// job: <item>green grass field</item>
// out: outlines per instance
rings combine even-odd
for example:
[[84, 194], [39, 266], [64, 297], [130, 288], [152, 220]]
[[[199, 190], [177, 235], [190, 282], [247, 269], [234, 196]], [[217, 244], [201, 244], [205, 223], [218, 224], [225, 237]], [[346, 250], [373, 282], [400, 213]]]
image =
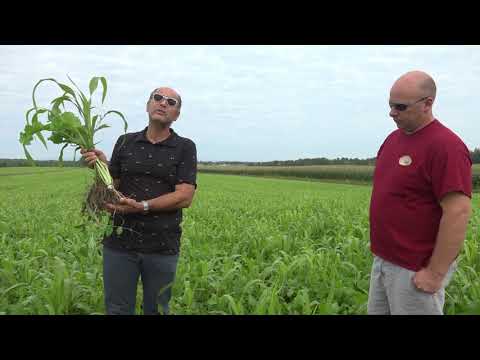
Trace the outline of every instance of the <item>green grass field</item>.
[[[171, 307], [172, 314], [365, 314], [372, 257], [369, 248], [368, 211], [371, 189], [369, 185], [352, 185], [200, 173], [198, 180], [198, 190], [192, 207], [184, 211], [182, 247]], [[89, 170], [72, 168], [1, 168], [0, 173], [0, 302], [0, 314], [100, 314], [104, 313], [100, 238], [103, 228], [94, 224], [81, 225], [80, 208], [91, 174]], [[474, 209], [458, 270], [447, 290], [446, 314], [480, 313], [480, 283], [477, 276], [480, 270], [479, 199], [477, 193], [473, 199]], [[140, 313], [141, 290], [139, 291], [137, 309]]]

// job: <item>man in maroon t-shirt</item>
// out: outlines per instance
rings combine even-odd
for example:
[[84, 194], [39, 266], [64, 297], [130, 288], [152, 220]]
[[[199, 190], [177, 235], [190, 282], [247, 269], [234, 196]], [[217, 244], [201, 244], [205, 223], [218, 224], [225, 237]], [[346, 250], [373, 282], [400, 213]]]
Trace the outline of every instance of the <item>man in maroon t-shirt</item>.
[[432, 78], [424, 72], [414, 71], [401, 76], [393, 85], [390, 92], [390, 114], [398, 128], [389, 135], [379, 149], [375, 168], [370, 209], [370, 226], [371, 250], [374, 255], [370, 284], [368, 314], [443, 314], [446, 288], [456, 267], [456, 259], [462, 247], [471, 210], [471, 161], [469, 152], [462, 140], [431, 115], [437, 88]]

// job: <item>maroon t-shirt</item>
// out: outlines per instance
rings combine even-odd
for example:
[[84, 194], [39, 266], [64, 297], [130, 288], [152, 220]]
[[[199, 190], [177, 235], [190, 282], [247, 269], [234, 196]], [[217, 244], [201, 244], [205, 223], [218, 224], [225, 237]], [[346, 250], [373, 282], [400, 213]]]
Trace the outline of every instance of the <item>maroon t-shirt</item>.
[[468, 149], [459, 137], [436, 119], [412, 135], [407, 135], [399, 129], [391, 133], [386, 139], [378, 151], [373, 182], [373, 188], [370, 207], [370, 227], [371, 249], [374, 254], [397, 265], [413, 271], [418, 271], [427, 265], [434, 248], [442, 214], [442, 209], [439, 203], [448, 192], [461, 192], [470, 197], [472, 189], [471, 170], [472, 163]]

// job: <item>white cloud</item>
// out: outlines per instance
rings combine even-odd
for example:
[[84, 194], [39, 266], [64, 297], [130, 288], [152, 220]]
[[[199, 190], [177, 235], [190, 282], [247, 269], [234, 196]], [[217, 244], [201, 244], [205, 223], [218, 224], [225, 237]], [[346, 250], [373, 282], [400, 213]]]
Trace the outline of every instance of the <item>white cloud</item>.
[[[25, 111], [31, 106], [31, 90], [40, 78], [51, 77], [68, 84], [67, 73], [86, 91], [91, 76], [106, 76], [109, 87], [105, 107], [121, 111], [127, 116], [131, 131], [143, 129], [147, 124], [145, 103], [151, 90], [162, 85], [171, 86], [181, 93], [184, 103], [180, 120], [174, 126], [175, 130], [197, 142], [203, 160], [219, 159], [219, 153], [234, 160], [280, 159], [305, 154], [320, 156], [374, 156], [381, 140], [395, 127], [388, 115], [388, 93], [394, 80], [406, 71], [417, 69], [429, 72], [437, 82], [438, 90], [436, 109], [460, 136], [466, 137], [470, 146], [480, 145], [480, 132], [475, 118], [477, 111], [472, 97], [480, 92], [480, 46], [252, 46], [0, 46], [0, 132], [0, 156], [23, 157], [23, 152], [17, 141], [19, 131], [23, 128]], [[122, 123], [112, 118], [112, 127], [98, 136], [108, 154], [116, 139], [122, 132]], [[46, 102], [59, 93], [53, 84], [45, 84], [38, 90], [39, 101]], [[37, 144], [31, 149], [40, 156], [58, 157], [54, 146], [48, 153]]]

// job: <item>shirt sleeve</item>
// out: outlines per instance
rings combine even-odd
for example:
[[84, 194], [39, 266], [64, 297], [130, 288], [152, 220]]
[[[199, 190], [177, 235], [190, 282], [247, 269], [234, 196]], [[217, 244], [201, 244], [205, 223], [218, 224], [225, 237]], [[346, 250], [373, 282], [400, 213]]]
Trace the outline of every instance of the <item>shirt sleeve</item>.
[[182, 153], [182, 157], [178, 166], [177, 171], [177, 184], [187, 183], [193, 185], [197, 188], [196, 178], [197, 176], [197, 156], [196, 147], [193, 141], [189, 140], [185, 143]]
[[433, 158], [431, 179], [435, 196], [440, 203], [445, 195], [451, 192], [460, 192], [471, 198], [472, 194], [472, 161], [467, 147], [462, 143], [455, 143], [451, 144], [442, 144], [442, 146], [437, 148], [435, 155]]
[[395, 132], [393, 132], [389, 134], [382, 143], [377, 152], [377, 154], [376, 158], [378, 159], [380, 156], [382, 151], [385, 146], [386, 143], [390, 141]]
[[125, 135], [121, 135], [117, 140], [112, 153], [111, 159], [109, 163], [109, 170], [112, 177], [112, 178], [116, 179], [120, 178], [120, 172], [121, 168], [120, 159], [120, 149], [125, 139]]

